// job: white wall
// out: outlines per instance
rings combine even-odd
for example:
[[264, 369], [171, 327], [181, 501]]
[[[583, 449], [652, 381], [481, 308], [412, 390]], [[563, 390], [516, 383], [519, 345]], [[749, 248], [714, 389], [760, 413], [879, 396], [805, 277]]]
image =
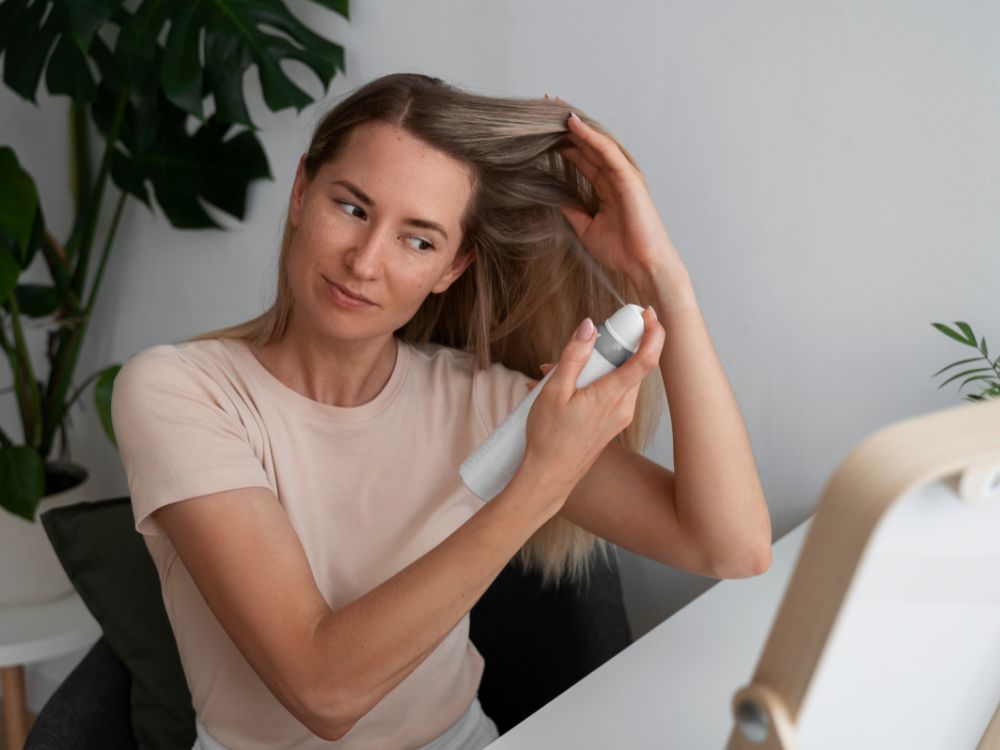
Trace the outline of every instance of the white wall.
[[[528, 96], [557, 95], [575, 103], [610, 127], [640, 162], [669, 232], [690, 272], [713, 342], [743, 410], [778, 538], [810, 515], [827, 477], [856, 442], [886, 423], [961, 403], [954, 383], [939, 392], [931, 373], [972, 353], [931, 328], [931, 321], [967, 320], [1000, 354], [1000, 139], [1000, 6], [989, 2], [790, 2], [617, 2], [355, 2], [350, 23], [303, 1], [292, 5], [317, 31], [346, 45], [348, 71], [324, 98], [311, 75], [297, 78], [323, 102], [298, 114], [266, 112], [255, 75], [246, 79], [275, 180], [253, 188], [247, 221], [227, 232], [181, 232], [133, 201], [127, 207], [77, 378], [141, 349], [253, 316], [271, 300], [279, 227], [295, 165], [316, 120], [334, 98], [377, 75], [399, 70], [426, 72], [487, 94]], [[0, 143], [11, 143], [40, 186], [49, 223], [64, 238], [69, 228], [64, 101], [42, 95], [37, 110], [0, 87]], [[629, 615], [639, 636], [713, 583], [622, 552]], [[128, 492], [117, 457], [90, 407], [74, 414], [73, 453], [98, 476], [104, 497]], [[672, 467], [672, 437], [667, 419], [649, 456]], [[12, 398], [1, 415], [11, 425]], [[43, 682], [46, 668], [29, 673]]]

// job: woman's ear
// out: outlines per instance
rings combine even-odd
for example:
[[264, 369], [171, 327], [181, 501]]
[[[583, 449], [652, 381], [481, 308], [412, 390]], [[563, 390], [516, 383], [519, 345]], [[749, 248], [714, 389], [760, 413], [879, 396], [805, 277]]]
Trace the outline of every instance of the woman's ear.
[[474, 248], [470, 247], [463, 252], [458, 253], [450, 266], [431, 290], [431, 292], [441, 294], [470, 266], [476, 257], [476, 252]]
[[308, 180], [305, 170], [305, 162], [306, 156], [304, 153], [300, 158], [297, 168], [291, 191], [288, 213], [288, 220], [293, 228], [297, 228], [300, 219], [301, 211]]

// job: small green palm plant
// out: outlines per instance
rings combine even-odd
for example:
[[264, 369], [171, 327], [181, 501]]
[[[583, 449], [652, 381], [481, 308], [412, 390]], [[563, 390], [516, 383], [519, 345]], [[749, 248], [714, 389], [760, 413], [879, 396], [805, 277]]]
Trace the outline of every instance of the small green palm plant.
[[966, 385], [977, 381], [983, 384], [983, 390], [977, 394], [968, 393], [963, 397], [967, 400], [974, 401], [1000, 397], [1000, 358], [990, 361], [987, 344], [983, 336], [977, 344], [977, 339], [971, 327], [965, 322], [955, 321], [958, 331], [940, 323], [931, 323], [935, 328], [951, 338], [980, 352], [980, 356], [957, 361], [936, 372], [932, 377], [939, 375], [952, 368], [984, 361], [988, 365], [962, 371], [953, 375], [939, 386], [940, 388], [957, 379], [965, 377], [959, 387], [959, 391]]

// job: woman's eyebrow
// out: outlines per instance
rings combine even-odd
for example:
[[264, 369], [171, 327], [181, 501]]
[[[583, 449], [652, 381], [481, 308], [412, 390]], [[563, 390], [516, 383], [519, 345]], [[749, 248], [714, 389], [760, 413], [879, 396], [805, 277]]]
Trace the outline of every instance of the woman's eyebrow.
[[[329, 183], [341, 185], [347, 189], [362, 203], [369, 207], [375, 207], [375, 203], [373, 199], [361, 190], [358, 186], [344, 179], [332, 179]], [[442, 235], [447, 242], [448, 236], [442, 225], [431, 220], [415, 218], [408, 218], [403, 220], [409, 224], [419, 227], [436, 231]]]

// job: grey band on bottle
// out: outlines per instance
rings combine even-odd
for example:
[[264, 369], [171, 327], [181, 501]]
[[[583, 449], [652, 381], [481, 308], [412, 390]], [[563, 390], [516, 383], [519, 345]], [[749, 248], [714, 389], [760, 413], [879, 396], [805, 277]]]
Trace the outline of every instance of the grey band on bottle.
[[609, 332], [603, 322], [596, 326], [598, 333], [598, 337], [595, 344], [595, 350], [606, 360], [611, 364], [617, 367], [624, 363], [633, 353], [628, 349], [619, 343]]

